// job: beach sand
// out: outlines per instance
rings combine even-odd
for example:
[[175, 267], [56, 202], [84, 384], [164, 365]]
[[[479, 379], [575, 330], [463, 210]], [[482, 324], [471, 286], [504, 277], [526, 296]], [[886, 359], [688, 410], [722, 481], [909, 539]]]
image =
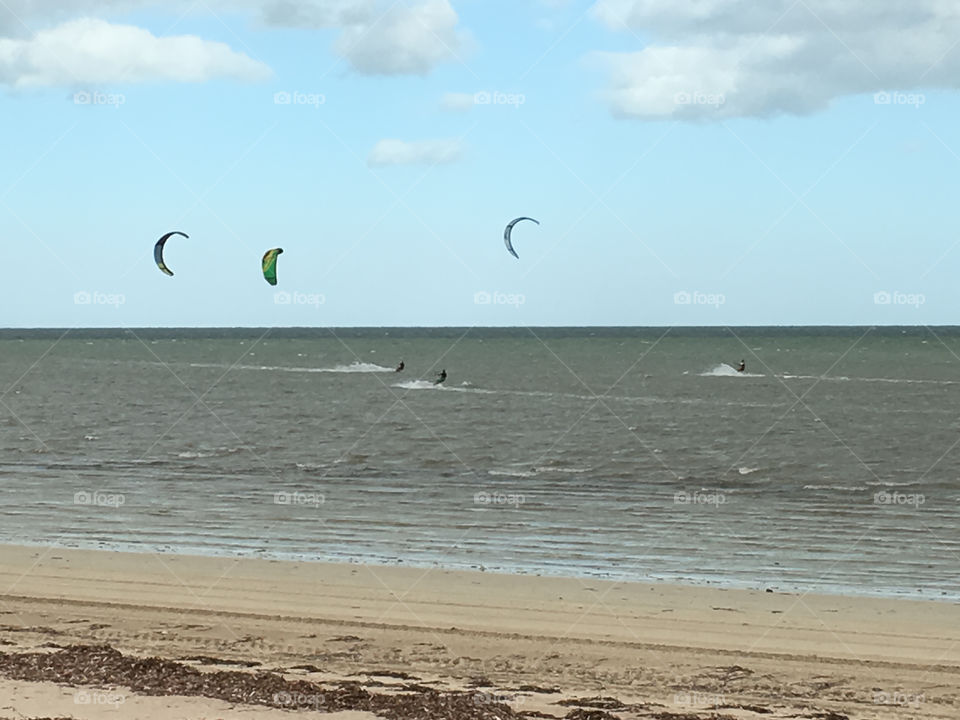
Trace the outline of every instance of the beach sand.
[[[274, 718], [471, 717], [550, 716], [586, 720], [678, 718], [960, 718], [960, 603], [799, 594], [408, 568], [3, 546], [0, 558], [0, 718]], [[150, 696], [189, 687], [187, 695]], [[300, 700], [296, 715], [282, 709]]]

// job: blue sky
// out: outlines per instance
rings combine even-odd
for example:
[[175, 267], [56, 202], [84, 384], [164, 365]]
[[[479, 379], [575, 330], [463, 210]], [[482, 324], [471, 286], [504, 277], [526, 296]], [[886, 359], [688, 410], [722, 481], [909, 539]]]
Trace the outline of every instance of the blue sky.
[[[955, 324], [960, 237], [953, 216], [960, 184], [960, 101], [960, 12], [929, 0], [882, 12], [865, 0], [766, 3], [762, 10], [740, 0], [457, 1], [217, 0], [197, 4], [143, 0], [10, 1], [0, 7], [0, 225], [7, 262], [0, 327], [142, 326]], [[153, 265], [152, 243], [171, 229], [189, 233], [168, 243], [169, 279]], [[271, 247], [283, 247], [277, 289], [263, 282], [258, 260]], [[515, 228], [516, 261], [502, 245], [503, 226], [521, 214], [541, 220]]]

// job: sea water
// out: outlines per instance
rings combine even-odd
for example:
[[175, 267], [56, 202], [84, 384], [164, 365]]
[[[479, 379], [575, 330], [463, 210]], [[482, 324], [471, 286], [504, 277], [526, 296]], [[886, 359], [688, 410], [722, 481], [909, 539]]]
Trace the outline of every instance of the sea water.
[[[950, 329], [486, 329], [3, 331], [0, 340], [0, 543], [394, 564], [775, 589], [958, 599], [960, 583], [960, 333]], [[433, 384], [441, 368], [449, 374], [444, 385]]]

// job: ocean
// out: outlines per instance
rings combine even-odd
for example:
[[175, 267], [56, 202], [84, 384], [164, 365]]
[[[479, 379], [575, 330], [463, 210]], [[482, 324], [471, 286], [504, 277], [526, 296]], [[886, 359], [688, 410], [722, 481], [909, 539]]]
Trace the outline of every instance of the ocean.
[[[418, 566], [752, 588], [958, 600], [960, 594], [960, 332], [955, 328], [597, 328], [465, 329], [9, 330], [0, 332], [0, 543]], [[442, 368], [449, 376], [441, 387], [431, 381]]]

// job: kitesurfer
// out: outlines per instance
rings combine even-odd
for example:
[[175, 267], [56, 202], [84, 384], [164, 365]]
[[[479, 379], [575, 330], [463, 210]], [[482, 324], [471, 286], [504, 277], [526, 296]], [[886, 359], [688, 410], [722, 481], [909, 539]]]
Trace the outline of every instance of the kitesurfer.
[[405, 365], [404, 361], [401, 361], [397, 367], [396, 366], [395, 372], [401, 372], [405, 369]]
[[737, 372], [742, 373], [746, 372], [745, 371], [745, 361], [742, 359], [739, 364], [737, 368]]
[[435, 385], [440, 385], [446, 380], [447, 376], [446, 370], [442, 369], [438, 374], [437, 378], [434, 382]]

